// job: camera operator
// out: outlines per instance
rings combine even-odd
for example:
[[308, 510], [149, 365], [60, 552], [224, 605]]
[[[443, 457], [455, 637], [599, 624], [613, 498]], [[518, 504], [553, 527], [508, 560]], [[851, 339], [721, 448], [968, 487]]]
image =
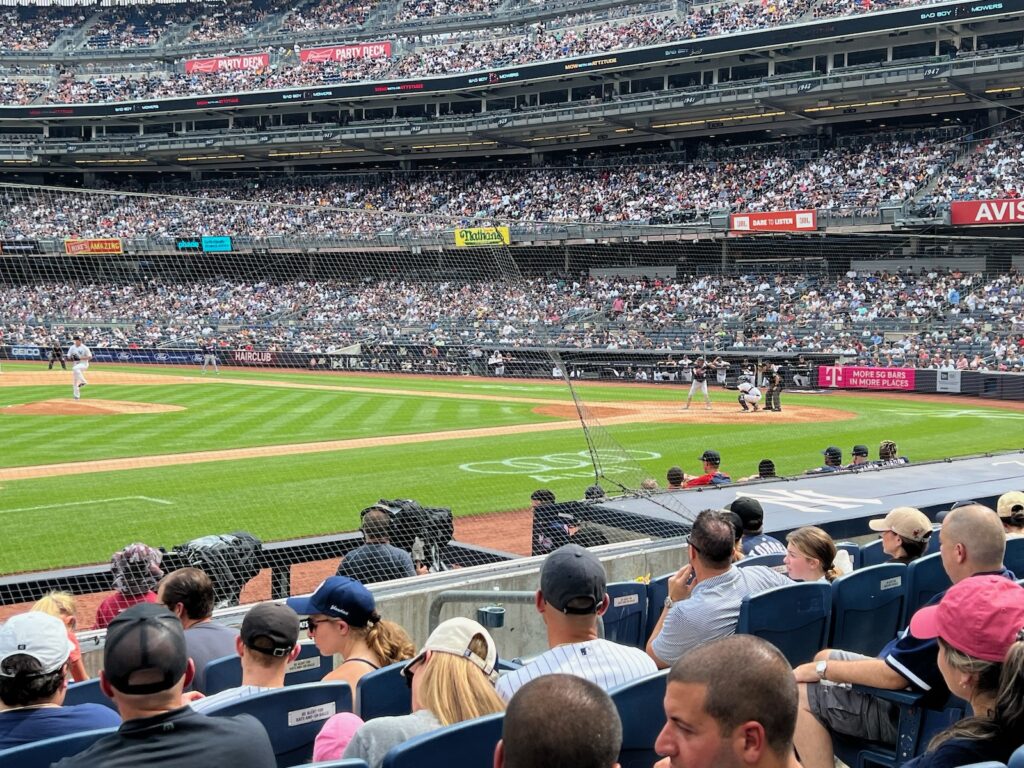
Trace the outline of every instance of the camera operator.
[[389, 511], [376, 507], [372, 507], [363, 514], [361, 528], [364, 538], [364, 543], [344, 556], [339, 565], [336, 575], [349, 577], [366, 584], [409, 577], [428, 572], [426, 566], [421, 564], [418, 568], [414, 566], [410, 553], [391, 544], [390, 539], [391, 515]]

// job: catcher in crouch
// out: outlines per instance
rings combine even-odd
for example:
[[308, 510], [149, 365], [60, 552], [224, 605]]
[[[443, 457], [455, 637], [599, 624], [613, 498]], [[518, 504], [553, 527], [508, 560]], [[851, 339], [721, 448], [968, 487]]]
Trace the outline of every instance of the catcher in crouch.
[[742, 410], [746, 412], [751, 410], [751, 405], [754, 412], [758, 411], [762, 396], [761, 389], [748, 382], [745, 381], [739, 384], [739, 392], [738, 401], [742, 408]]

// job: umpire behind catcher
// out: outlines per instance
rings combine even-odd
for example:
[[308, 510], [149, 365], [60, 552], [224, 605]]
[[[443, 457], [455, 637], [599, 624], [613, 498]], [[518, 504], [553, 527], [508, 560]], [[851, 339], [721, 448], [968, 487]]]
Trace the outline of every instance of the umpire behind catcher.
[[63, 370], [67, 370], [64, 352], [64, 350], [61, 344], [58, 340], [54, 340], [51, 344], [49, 359], [48, 370], [52, 370], [55, 363], [59, 362]]

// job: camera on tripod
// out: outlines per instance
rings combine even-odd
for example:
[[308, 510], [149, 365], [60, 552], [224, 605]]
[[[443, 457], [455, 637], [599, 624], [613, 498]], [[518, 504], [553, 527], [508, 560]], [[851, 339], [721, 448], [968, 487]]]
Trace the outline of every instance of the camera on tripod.
[[386, 512], [390, 515], [389, 538], [393, 545], [409, 552], [416, 565], [425, 564], [432, 573], [450, 569], [444, 559], [444, 550], [454, 536], [453, 516], [451, 509], [446, 507], [425, 507], [415, 500], [407, 499], [380, 499], [377, 503], [361, 511], [361, 519], [371, 510], [378, 509]]

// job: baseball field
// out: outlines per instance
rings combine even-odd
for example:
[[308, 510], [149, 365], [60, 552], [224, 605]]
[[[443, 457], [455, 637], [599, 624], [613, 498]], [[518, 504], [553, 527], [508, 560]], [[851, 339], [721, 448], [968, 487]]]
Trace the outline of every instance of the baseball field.
[[[200, 535], [245, 529], [268, 541], [357, 529], [361, 509], [379, 498], [414, 498], [425, 504], [451, 506], [457, 516], [522, 510], [534, 488], [549, 487], [561, 499], [579, 498], [594, 478], [587, 443], [567, 386], [561, 382], [237, 369], [201, 377], [197, 368], [94, 365], [80, 402], [71, 401], [70, 374], [35, 364], [4, 364], [0, 379], [0, 515], [5, 536], [0, 552], [0, 574], [106, 561], [114, 550], [133, 540], [169, 548]], [[841, 446], [847, 459], [852, 444], [865, 443], [875, 452], [880, 439], [897, 440], [901, 453], [920, 461], [1022, 447], [1023, 405], [953, 397], [838, 393], [784, 394], [782, 413], [741, 414], [733, 393], [713, 388], [714, 410], [680, 408], [686, 390], [678, 385], [578, 383], [607, 478], [601, 483], [614, 494], [614, 480], [634, 489], [645, 476], [664, 484], [665, 469], [676, 463], [694, 475], [701, 469], [697, 458], [706, 447], [722, 452], [722, 469], [735, 477], [754, 474], [760, 458], [773, 458], [780, 474], [796, 474], [821, 463], [820, 451], [828, 445]]]

